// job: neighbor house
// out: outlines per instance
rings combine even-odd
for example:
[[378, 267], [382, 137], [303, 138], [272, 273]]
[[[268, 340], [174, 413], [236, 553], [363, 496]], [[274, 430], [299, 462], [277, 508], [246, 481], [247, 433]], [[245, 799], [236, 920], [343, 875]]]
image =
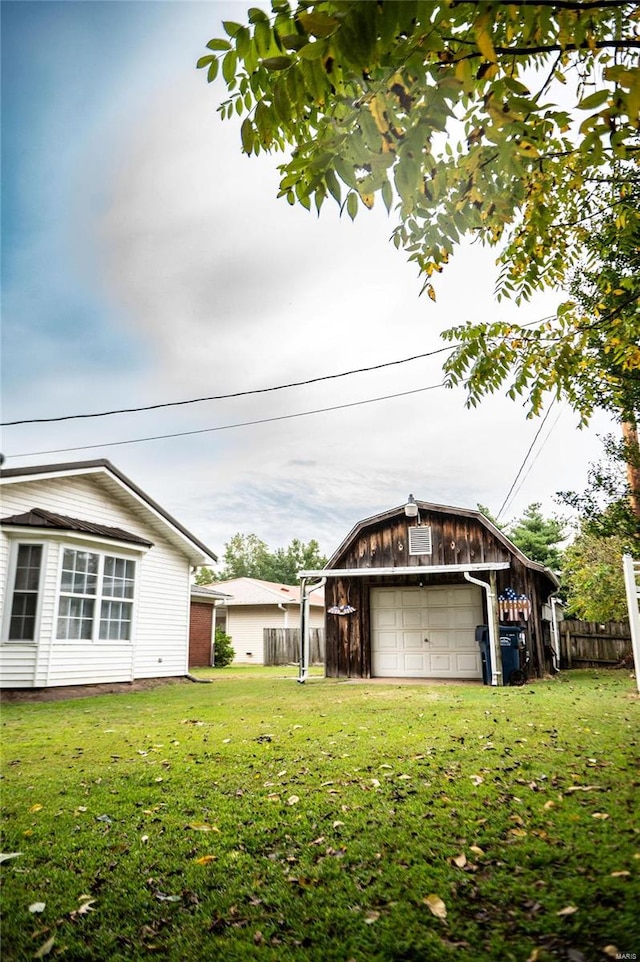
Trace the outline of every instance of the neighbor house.
[[189, 667], [209, 667], [214, 665], [214, 647], [215, 635], [216, 607], [228, 600], [230, 596], [214, 589], [193, 584], [191, 590], [189, 642]]
[[5, 687], [39, 687], [117, 682], [154, 677], [186, 675], [188, 669], [190, 592], [192, 568], [217, 560], [215, 554], [106, 459], [71, 463], [7, 469], [1, 472], [0, 551], [0, 603], [3, 610], [0, 639], [0, 686]]
[[[243, 577], [213, 584], [208, 587], [233, 596], [216, 607], [216, 622], [231, 638], [231, 643], [234, 649], [236, 662], [263, 664], [265, 660], [264, 643], [264, 629], [270, 628], [289, 629], [299, 629], [300, 611], [300, 588], [296, 586], [274, 583], [253, 578]], [[313, 593], [310, 602], [310, 628], [324, 629], [324, 594], [321, 590]]]
[[[478, 511], [434, 504], [409, 498], [409, 502], [358, 522], [321, 571], [302, 572], [304, 587], [319, 576], [326, 579], [325, 670], [330, 677], [414, 677], [448, 679], [482, 679], [481, 649], [475, 633], [479, 625], [491, 626], [494, 656], [490, 666], [500, 670], [499, 625], [519, 626], [524, 630], [533, 674], [543, 674], [552, 659], [549, 600], [559, 586], [554, 573], [529, 559]], [[499, 674], [491, 683], [500, 684]]]

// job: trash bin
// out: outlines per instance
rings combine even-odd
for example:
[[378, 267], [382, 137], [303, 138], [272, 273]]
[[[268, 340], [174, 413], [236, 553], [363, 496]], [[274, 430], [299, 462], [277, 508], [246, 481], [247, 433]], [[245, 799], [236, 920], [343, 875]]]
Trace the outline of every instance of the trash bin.
[[[523, 685], [526, 679], [525, 667], [528, 660], [526, 656], [526, 638], [525, 633], [519, 625], [499, 625], [499, 634], [500, 652], [502, 664], [503, 685]], [[483, 683], [487, 685], [491, 683], [492, 668], [488, 626], [479, 624], [476, 628], [475, 636], [480, 646], [481, 662]]]
[[480, 625], [476, 627], [475, 636], [476, 640], [479, 644], [480, 648], [481, 663], [483, 683], [488, 686], [491, 682], [491, 673], [492, 673], [488, 626], [484, 625]]

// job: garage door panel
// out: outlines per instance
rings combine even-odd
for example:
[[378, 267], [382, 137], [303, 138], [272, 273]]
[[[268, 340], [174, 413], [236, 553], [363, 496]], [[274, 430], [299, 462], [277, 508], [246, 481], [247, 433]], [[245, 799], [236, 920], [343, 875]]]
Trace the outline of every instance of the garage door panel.
[[378, 646], [380, 651], [397, 651], [402, 649], [402, 635], [396, 632], [390, 631], [379, 631], [378, 636], [379, 642]]
[[473, 586], [432, 586], [424, 588], [386, 589], [371, 588], [372, 675], [394, 677], [481, 678], [480, 652], [475, 637], [475, 626], [483, 622], [481, 590]]
[[401, 616], [401, 623], [403, 628], [408, 629], [417, 629], [421, 630], [422, 624], [421, 610], [416, 608], [409, 609], [403, 609], [399, 612]]
[[404, 643], [403, 647], [406, 649], [418, 649], [423, 651], [425, 646], [422, 632], [415, 632], [405, 631], [403, 633], [404, 639]]
[[394, 628], [398, 626], [401, 613], [398, 609], [386, 609], [374, 611], [372, 614], [372, 627], [381, 629], [390, 628]]
[[404, 669], [405, 673], [422, 674], [425, 670], [425, 656], [421, 653], [406, 653], [404, 659]]
[[456, 628], [473, 630], [475, 633], [475, 628], [478, 623], [476, 619], [478, 613], [475, 608], [467, 607], [456, 608], [451, 609], [452, 619], [452, 625]]

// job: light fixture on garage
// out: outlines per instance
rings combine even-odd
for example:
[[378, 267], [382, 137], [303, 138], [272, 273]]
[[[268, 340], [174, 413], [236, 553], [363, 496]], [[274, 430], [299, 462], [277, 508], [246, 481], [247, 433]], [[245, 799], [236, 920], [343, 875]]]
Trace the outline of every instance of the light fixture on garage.
[[414, 494], [410, 494], [404, 508], [405, 514], [406, 517], [411, 519], [420, 517], [419, 516], [418, 506], [413, 495]]

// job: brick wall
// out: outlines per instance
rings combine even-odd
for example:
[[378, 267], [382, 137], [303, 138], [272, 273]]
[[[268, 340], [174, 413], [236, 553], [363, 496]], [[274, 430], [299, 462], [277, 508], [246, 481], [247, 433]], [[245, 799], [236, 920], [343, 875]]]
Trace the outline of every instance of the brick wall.
[[213, 605], [191, 600], [190, 609], [189, 656], [189, 666], [194, 667], [205, 667], [211, 665], [212, 647], [212, 618], [214, 610]]

